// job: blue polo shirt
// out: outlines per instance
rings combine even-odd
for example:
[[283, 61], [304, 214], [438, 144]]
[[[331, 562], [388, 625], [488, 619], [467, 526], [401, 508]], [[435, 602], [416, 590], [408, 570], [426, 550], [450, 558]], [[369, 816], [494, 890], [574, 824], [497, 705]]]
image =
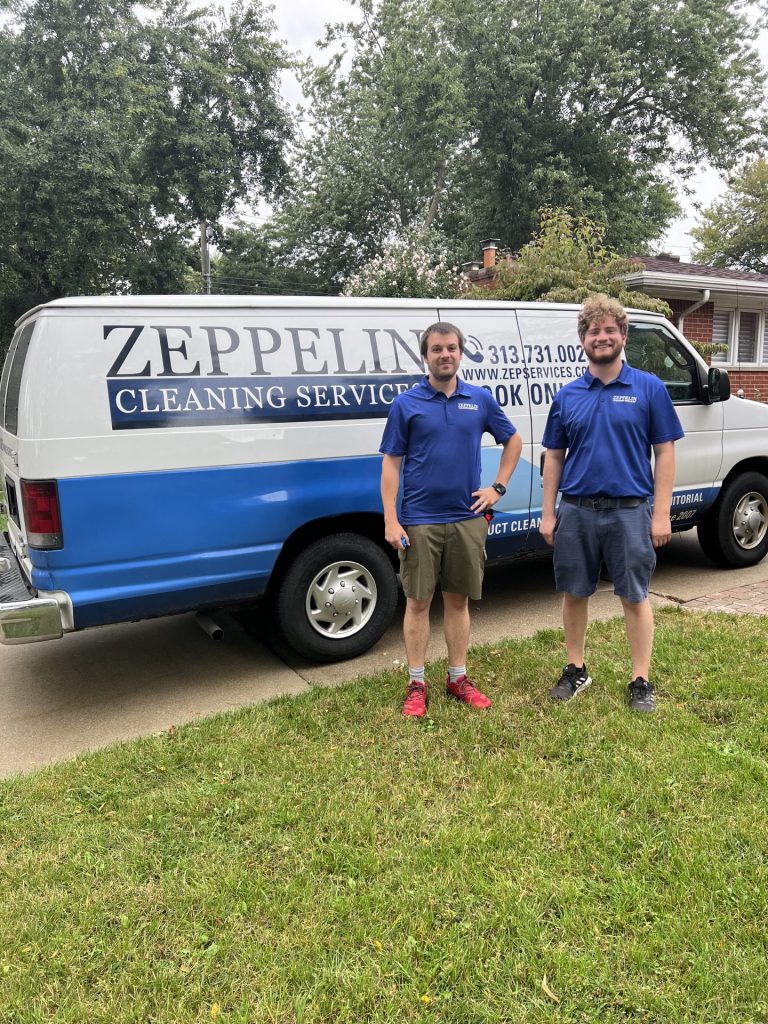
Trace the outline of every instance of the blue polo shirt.
[[664, 385], [657, 377], [623, 363], [619, 377], [605, 386], [588, 371], [580, 378], [569, 383], [556, 394], [550, 410], [542, 441], [544, 448], [567, 449], [560, 485], [562, 493], [576, 496], [651, 497], [653, 493], [653, 477], [650, 460], [652, 445], [681, 439], [684, 435], [680, 422]]
[[473, 491], [479, 489], [481, 474], [481, 437], [487, 430], [499, 444], [506, 441], [517, 431], [489, 392], [457, 378], [457, 386], [450, 398], [433, 388], [426, 377], [422, 382], [397, 397], [390, 409], [379, 451], [383, 454], [403, 457], [401, 521], [405, 526], [456, 522], [472, 518]]

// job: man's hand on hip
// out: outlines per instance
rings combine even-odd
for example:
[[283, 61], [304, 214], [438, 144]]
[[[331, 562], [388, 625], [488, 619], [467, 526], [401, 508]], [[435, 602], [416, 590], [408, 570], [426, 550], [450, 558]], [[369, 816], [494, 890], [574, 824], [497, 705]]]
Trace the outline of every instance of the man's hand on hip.
[[472, 492], [472, 496], [476, 498], [475, 502], [471, 505], [471, 511], [475, 513], [483, 513], [497, 503], [501, 496], [493, 487], [486, 487]]

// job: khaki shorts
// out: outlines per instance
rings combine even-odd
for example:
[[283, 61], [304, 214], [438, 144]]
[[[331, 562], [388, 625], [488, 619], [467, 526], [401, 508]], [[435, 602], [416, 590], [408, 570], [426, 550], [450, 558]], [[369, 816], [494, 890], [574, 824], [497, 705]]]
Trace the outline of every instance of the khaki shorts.
[[441, 591], [465, 595], [474, 600], [481, 598], [485, 561], [485, 546], [488, 530], [488, 523], [483, 515], [453, 523], [406, 526], [411, 546], [399, 552], [401, 581], [406, 596], [418, 600], [425, 600], [433, 595], [439, 578]]

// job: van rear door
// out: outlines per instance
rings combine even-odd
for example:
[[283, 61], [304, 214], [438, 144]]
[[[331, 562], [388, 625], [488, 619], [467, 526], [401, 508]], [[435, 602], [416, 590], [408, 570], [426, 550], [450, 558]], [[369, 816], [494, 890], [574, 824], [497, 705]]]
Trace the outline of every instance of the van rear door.
[[35, 321], [30, 321], [18, 330], [12, 340], [0, 380], [0, 471], [5, 489], [8, 514], [6, 530], [12, 550], [29, 577], [29, 564], [26, 558], [25, 530], [20, 485], [19, 456], [19, 424], [23, 374], [30, 345], [34, 331]]

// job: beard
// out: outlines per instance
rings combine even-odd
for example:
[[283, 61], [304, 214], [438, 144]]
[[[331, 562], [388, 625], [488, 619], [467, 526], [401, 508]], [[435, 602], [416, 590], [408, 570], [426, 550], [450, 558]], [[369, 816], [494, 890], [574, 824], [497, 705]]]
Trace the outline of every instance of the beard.
[[606, 365], [612, 363], [620, 356], [622, 350], [617, 348], [611, 352], [605, 351], [600, 351], [599, 353], [591, 354], [588, 353], [588, 358], [593, 364], [600, 365]]
[[617, 360], [621, 355], [623, 348], [623, 344], [616, 344], [610, 349], [602, 347], [598, 350], [593, 347], [585, 348], [586, 355], [591, 362], [596, 365], [607, 365]]

